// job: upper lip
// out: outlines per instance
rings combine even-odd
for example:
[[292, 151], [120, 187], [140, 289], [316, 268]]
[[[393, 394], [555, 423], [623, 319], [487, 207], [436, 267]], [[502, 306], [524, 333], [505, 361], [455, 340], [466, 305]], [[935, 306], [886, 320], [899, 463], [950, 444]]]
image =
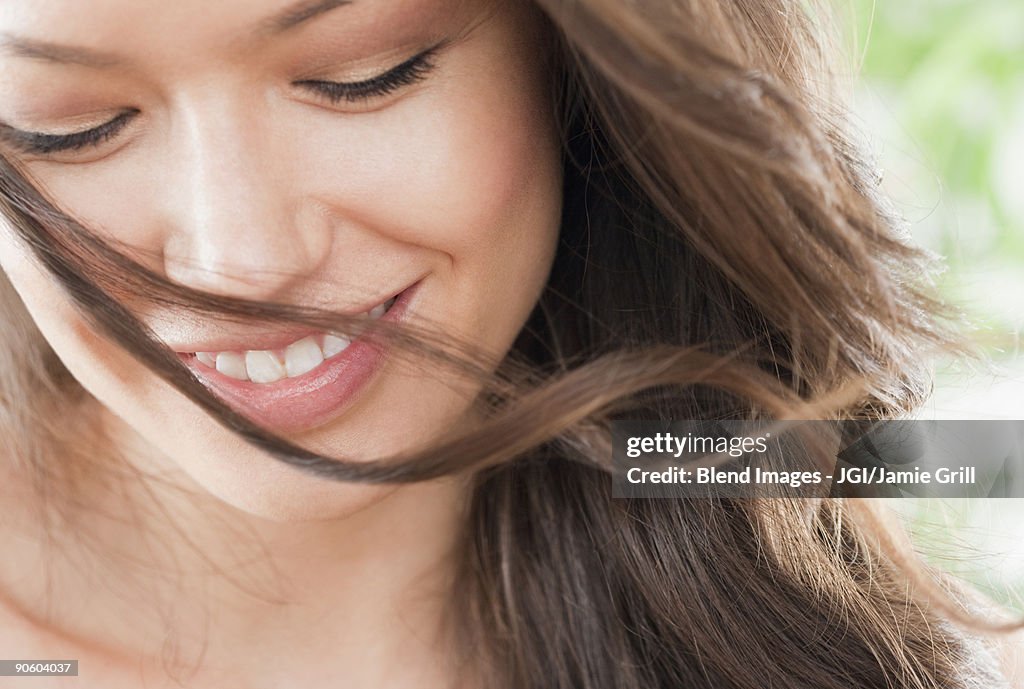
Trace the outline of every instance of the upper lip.
[[290, 344], [307, 336], [318, 334], [318, 331], [308, 329], [298, 330], [264, 330], [245, 335], [226, 335], [216, 336], [201, 340], [189, 340], [185, 343], [167, 342], [168, 346], [177, 353], [213, 352], [242, 351], [251, 350], [272, 350], [283, 349]]
[[[282, 349], [292, 343], [307, 336], [323, 333], [307, 327], [291, 325], [284, 327], [269, 325], [266, 327], [243, 333], [237, 332], [187, 336], [180, 334], [173, 338], [161, 338], [165, 345], [177, 353], [211, 352]], [[364, 306], [335, 311], [340, 314], [355, 316], [366, 313], [376, 306], [402, 294], [420, 281], [418, 280], [400, 290], [376, 299]]]

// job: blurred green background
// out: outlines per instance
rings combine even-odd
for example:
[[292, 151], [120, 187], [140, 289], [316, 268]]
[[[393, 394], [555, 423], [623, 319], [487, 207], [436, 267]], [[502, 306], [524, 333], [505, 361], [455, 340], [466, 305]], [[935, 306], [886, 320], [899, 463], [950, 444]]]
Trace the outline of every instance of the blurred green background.
[[995, 358], [1012, 361], [1019, 352], [1017, 335], [1024, 324], [1024, 0], [849, 0], [848, 16], [853, 34], [848, 42], [860, 67], [861, 82], [854, 105], [885, 174], [885, 187], [913, 227], [915, 239], [943, 255], [951, 269], [943, 278], [943, 290], [955, 301], [967, 307], [973, 319], [986, 329], [979, 335]]
[[[962, 308], [977, 327], [974, 337], [995, 366], [971, 372], [954, 366], [939, 372], [935, 393], [923, 418], [1024, 418], [1024, 357], [1019, 339], [1024, 322], [1024, 0], [837, 0], [840, 18], [846, 23], [848, 47], [858, 78], [853, 106], [858, 125], [882, 172], [885, 190], [910, 225], [916, 241], [942, 255], [949, 269], [939, 278], [943, 295]], [[1024, 499], [969, 500], [890, 500], [908, 519], [922, 553], [935, 564], [958, 573], [999, 600], [1024, 612]]]

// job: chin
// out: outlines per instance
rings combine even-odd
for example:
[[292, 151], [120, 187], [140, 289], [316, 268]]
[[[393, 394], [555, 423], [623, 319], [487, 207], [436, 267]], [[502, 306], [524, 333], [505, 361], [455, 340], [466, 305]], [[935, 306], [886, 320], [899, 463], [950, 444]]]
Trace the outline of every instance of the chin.
[[310, 476], [293, 469], [289, 474], [279, 471], [290, 467], [270, 466], [264, 477], [245, 476], [226, 485], [204, 486], [206, 492], [231, 508], [263, 520], [281, 523], [294, 523], [348, 519], [359, 513], [368, 511], [402, 487], [394, 485], [373, 485], [337, 482]]

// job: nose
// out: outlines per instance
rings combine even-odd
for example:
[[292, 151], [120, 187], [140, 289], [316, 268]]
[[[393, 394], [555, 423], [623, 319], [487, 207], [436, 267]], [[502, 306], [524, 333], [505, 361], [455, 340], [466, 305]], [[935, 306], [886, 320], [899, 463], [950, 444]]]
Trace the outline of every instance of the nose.
[[286, 301], [314, 278], [330, 253], [331, 236], [325, 214], [303, 197], [292, 172], [297, 167], [284, 155], [288, 142], [276, 140], [261, 108], [246, 107], [222, 94], [212, 94], [181, 105], [168, 142], [166, 227], [163, 249], [164, 272], [169, 279], [195, 289], [243, 299]]

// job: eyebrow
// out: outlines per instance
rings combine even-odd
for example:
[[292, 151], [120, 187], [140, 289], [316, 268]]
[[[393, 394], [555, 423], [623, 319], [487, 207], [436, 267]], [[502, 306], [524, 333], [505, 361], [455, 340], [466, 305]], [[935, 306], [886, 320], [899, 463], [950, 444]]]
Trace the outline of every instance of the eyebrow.
[[[126, 62], [123, 58], [115, 54], [88, 48], [59, 44], [0, 33], [0, 49], [13, 56], [64, 64], [75, 64], [95, 68], [108, 68], [118, 66]], [[302, 0], [274, 16], [258, 24], [258, 29], [270, 34], [282, 33], [339, 7], [351, 4], [352, 0]]]
[[43, 60], [49, 62], [84, 65], [89, 67], [102, 68], [116, 66], [122, 62], [121, 58], [112, 54], [89, 49], [52, 43], [5, 34], [0, 34], [0, 48], [13, 56], [26, 58]]
[[272, 33], [280, 33], [288, 30], [339, 7], [350, 4], [352, 0], [303, 0], [265, 22], [264, 26]]

